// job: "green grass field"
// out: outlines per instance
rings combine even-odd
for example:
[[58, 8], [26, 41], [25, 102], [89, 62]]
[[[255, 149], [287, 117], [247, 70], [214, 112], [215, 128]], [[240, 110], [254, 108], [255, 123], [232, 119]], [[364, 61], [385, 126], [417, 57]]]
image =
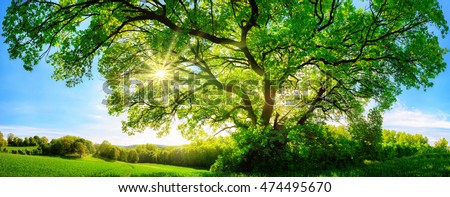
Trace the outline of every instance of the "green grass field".
[[360, 177], [450, 177], [450, 154], [431, 154], [427, 155], [424, 155], [401, 158], [383, 162], [367, 162], [359, 167], [355, 168], [348, 168], [343, 170], [335, 171], [331, 171], [323, 175], [326, 176], [353, 177], [357, 176]]
[[[244, 174], [218, 174], [203, 170], [175, 166], [156, 164], [133, 164], [121, 162], [110, 162], [89, 156], [82, 159], [41, 156], [35, 156], [8, 154], [0, 154], [0, 177], [106, 177], [125, 177], [129, 176], [138, 177], [163, 177], [167, 176], [176, 177], [189, 176], [187, 177], [216, 176], [249, 176]], [[342, 177], [450, 177], [450, 154], [435, 154], [409, 157], [382, 162], [367, 162], [364, 164], [337, 170], [330, 170], [318, 172], [298, 173], [282, 175], [280, 176], [320, 176], [331, 177], [335, 176]], [[249, 175], [252, 176], [266, 176], [264, 175]]]
[[340, 177], [450, 177], [450, 154], [431, 154], [427, 155], [421, 155], [396, 159], [382, 162], [374, 161], [376, 162], [368, 161], [358, 166], [349, 167], [344, 169], [330, 170], [323, 172], [319, 172], [308, 175], [311, 176]]
[[109, 162], [99, 159], [91, 157], [87, 157], [82, 159], [71, 159], [55, 157], [41, 156], [18, 155], [12, 154], [0, 154], [0, 177], [125, 177], [130, 176], [137, 177], [141, 177], [184, 176], [194, 177], [201, 176], [211, 176], [210, 172], [206, 170], [201, 170], [190, 168], [156, 164], [132, 164], [121, 162]]
[[[420, 155], [395, 159], [381, 162], [377, 161], [367, 161], [362, 164], [348, 167], [341, 169], [334, 169], [318, 171], [296, 172], [287, 172], [283, 174], [271, 174], [267, 176], [307, 177], [450, 177], [450, 154], [429, 154], [427, 155]], [[254, 174], [250, 174], [250, 176], [266, 176], [268, 175]], [[241, 174], [237, 176], [247, 176], [242, 174]]]

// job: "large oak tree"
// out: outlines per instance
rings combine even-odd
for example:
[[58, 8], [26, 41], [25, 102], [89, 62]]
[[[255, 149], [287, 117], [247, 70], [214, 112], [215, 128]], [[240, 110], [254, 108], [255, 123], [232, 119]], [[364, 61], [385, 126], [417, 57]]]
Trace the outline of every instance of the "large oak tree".
[[[260, 127], [272, 127], [277, 130], [283, 126], [301, 125], [311, 121], [321, 121], [350, 115], [359, 111], [370, 100], [375, 100], [381, 109], [390, 108], [403, 87], [410, 88], [431, 87], [431, 80], [446, 68], [443, 57], [447, 50], [440, 47], [437, 36], [445, 36], [449, 30], [439, 3], [435, 0], [367, 0], [357, 6], [351, 0], [135, 0], [13, 0], [2, 24], [11, 59], [22, 59], [26, 70], [31, 70], [42, 58], [54, 67], [53, 79], [66, 81], [68, 86], [73, 86], [92, 76], [92, 69], [97, 68], [107, 81], [109, 112], [114, 115], [128, 113], [128, 119], [123, 122], [123, 131], [129, 133], [140, 132], [147, 128], [153, 128], [161, 134], [167, 133], [175, 122], [186, 137], [202, 135], [206, 128], [218, 132], [237, 128]], [[99, 57], [98, 66], [94, 65], [95, 57]]]

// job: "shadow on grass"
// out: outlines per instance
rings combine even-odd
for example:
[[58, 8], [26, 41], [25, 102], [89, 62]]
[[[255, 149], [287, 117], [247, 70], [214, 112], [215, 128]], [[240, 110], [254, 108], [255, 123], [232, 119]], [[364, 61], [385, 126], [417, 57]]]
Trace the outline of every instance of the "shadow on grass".
[[323, 170], [310, 170], [290, 172], [275, 172], [270, 174], [256, 173], [230, 173], [218, 174], [216, 173], [212, 176], [222, 176], [239, 177], [243, 176], [252, 177], [450, 177], [450, 154], [428, 154], [424, 155], [420, 155], [384, 161], [366, 161], [365, 163], [339, 168]]
[[363, 164], [342, 169], [328, 170], [317, 175], [322, 176], [331, 177], [335, 176], [344, 177], [450, 177], [450, 154], [427, 154], [425, 155], [420, 155], [379, 162], [367, 162]]

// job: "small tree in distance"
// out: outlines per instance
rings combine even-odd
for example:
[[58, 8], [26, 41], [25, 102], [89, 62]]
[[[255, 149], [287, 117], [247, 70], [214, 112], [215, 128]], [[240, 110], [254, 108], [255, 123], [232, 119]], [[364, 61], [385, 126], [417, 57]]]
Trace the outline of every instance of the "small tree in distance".
[[2, 132], [0, 130], [0, 147], [6, 147], [8, 144], [7, 140], [4, 139], [4, 136]]
[[80, 158], [84, 156], [88, 153], [88, 150], [84, 144], [80, 142], [75, 142], [77, 143], [73, 144], [74, 148], [74, 152], [79, 155]]
[[448, 153], [449, 149], [448, 144], [448, 140], [447, 142], [446, 138], [441, 138], [436, 142], [434, 147], [437, 152], [442, 153]]
[[108, 158], [114, 160], [118, 160], [120, 156], [120, 150], [116, 147], [115, 146], [111, 148], [108, 153]]
[[137, 152], [135, 152], [137, 151], [133, 149], [128, 152], [128, 156], [127, 161], [131, 163], [137, 163], [139, 161], [139, 157]]

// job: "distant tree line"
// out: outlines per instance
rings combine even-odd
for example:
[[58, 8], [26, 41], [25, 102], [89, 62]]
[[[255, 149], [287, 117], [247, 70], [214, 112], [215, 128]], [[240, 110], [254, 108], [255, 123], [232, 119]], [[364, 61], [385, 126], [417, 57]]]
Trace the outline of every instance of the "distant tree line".
[[[187, 145], [177, 146], [159, 146], [152, 144], [137, 145], [133, 147], [122, 147], [116, 146], [105, 140], [100, 144], [94, 144], [90, 141], [83, 138], [72, 136], [66, 136], [49, 141], [46, 137], [38, 137], [38, 136], [22, 138], [9, 134], [6, 140], [0, 131], [0, 138], [1, 152], [31, 155], [48, 155], [81, 157], [91, 154], [97, 157], [109, 160], [133, 163], [156, 163], [201, 168], [210, 168], [214, 171], [247, 172], [278, 172], [322, 170], [332, 168], [338, 168], [360, 163], [365, 160], [376, 160], [380, 161], [422, 154], [438, 153], [436, 154], [449, 153], [449, 147], [446, 139], [442, 138], [437, 141], [434, 146], [430, 145], [428, 138], [420, 134], [413, 134], [382, 129], [381, 115], [376, 112], [371, 112], [367, 116], [354, 120], [347, 126], [336, 126], [314, 123], [278, 130], [269, 130], [250, 128], [251, 132], [236, 132], [227, 137], [217, 137], [206, 140], [197, 141]], [[8, 151], [7, 146], [25, 146], [26, 143], [31, 147], [38, 147], [33, 149], [14, 150]], [[280, 132], [287, 132], [287, 135]]]
[[381, 153], [378, 160], [387, 160], [389, 159], [410, 156], [418, 154], [437, 153], [449, 153], [448, 143], [445, 138], [441, 138], [436, 142], [434, 146], [431, 146], [428, 141], [428, 138], [423, 136], [422, 134], [411, 134], [403, 132], [398, 132], [391, 130], [383, 130], [382, 134]]
[[133, 148], [124, 148], [113, 145], [107, 141], [103, 141], [99, 146], [98, 144], [96, 155], [103, 158], [107, 158], [107, 159], [133, 163], [155, 163], [173, 165], [202, 168], [208, 168], [213, 164], [214, 164], [218, 157], [226, 147], [231, 139], [223, 136], [206, 140], [194, 142], [188, 145], [159, 147], [153, 144], [138, 145]]
[[54, 139], [47, 145], [42, 148], [42, 151], [43, 155], [52, 155], [69, 156], [73, 156], [82, 157], [91, 154], [95, 153], [95, 149], [94, 144], [90, 141], [80, 137], [78, 137], [67, 135], [69, 136], [64, 136], [60, 138]]
[[[15, 134], [9, 133], [7, 137], [6, 144], [7, 146], [16, 147], [38, 146], [48, 143], [48, 139], [45, 136], [41, 137], [38, 136], [21, 138], [14, 135]], [[4, 140], [3, 137], [2, 135], [2, 140]]]
[[348, 126], [332, 126], [319, 122], [293, 126], [286, 126], [279, 130], [260, 128], [249, 128], [243, 132], [239, 130], [231, 135], [232, 141], [210, 169], [215, 171], [275, 174], [289, 174], [289, 172], [307, 174], [313, 171], [319, 171], [361, 164], [366, 160], [373, 160], [380, 161], [420, 154], [441, 153], [449, 153], [448, 143], [445, 138], [441, 138], [434, 146], [430, 145], [427, 138], [419, 134], [411, 134], [382, 129], [382, 117], [380, 112], [374, 108], [365, 116], [355, 117], [349, 120]]
[[[12, 133], [8, 134], [7, 139], [5, 140], [2, 132], [0, 132], [0, 147], [4, 147], [0, 151], [0, 152], [4, 152], [16, 154], [33, 155], [46, 155], [71, 156], [82, 157], [86, 155], [95, 153], [94, 144], [90, 141], [83, 138], [72, 136], [65, 136], [60, 138], [54, 139], [49, 142], [48, 138], [44, 136], [40, 137], [38, 136], [21, 138], [16, 136]], [[14, 149], [9, 151], [6, 147], [8, 146], [11, 147], [22, 147], [24, 148]], [[26, 148], [28, 147], [37, 147], [35, 148]]]
[[[66, 136], [49, 141], [46, 137], [40, 137], [36, 136], [32, 137], [19, 138], [13, 134], [9, 134], [7, 140], [3, 139], [3, 135], [0, 131], [0, 144], [5, 147], [1, 151], [15, 154], [34, 155], [43, 155], [64, 156], [83, 157], [90, 154], [93, 154], [98, 157], [106, 159], [132, 163], [153, 163], [202, 168], [208, 168], [215, 163], [218, 157], [226, 148], [230, 143], [230, 137], [218, 137], [205, 140], [197, 141], [187, 145], [177, 146], [165, 146], [159, 147], [153, 144], [136, 145], [135, 147], [129, 148], [116, 146], [105, 140], [100, 144], [94, 144], [90, 141], [83, 138], [72, 136]], [[13, 150], [8, 151], [5, 146], [16, 147], [23, 147], [23, 149]], [[25, 148], [32, 147], [33, 149]]]

